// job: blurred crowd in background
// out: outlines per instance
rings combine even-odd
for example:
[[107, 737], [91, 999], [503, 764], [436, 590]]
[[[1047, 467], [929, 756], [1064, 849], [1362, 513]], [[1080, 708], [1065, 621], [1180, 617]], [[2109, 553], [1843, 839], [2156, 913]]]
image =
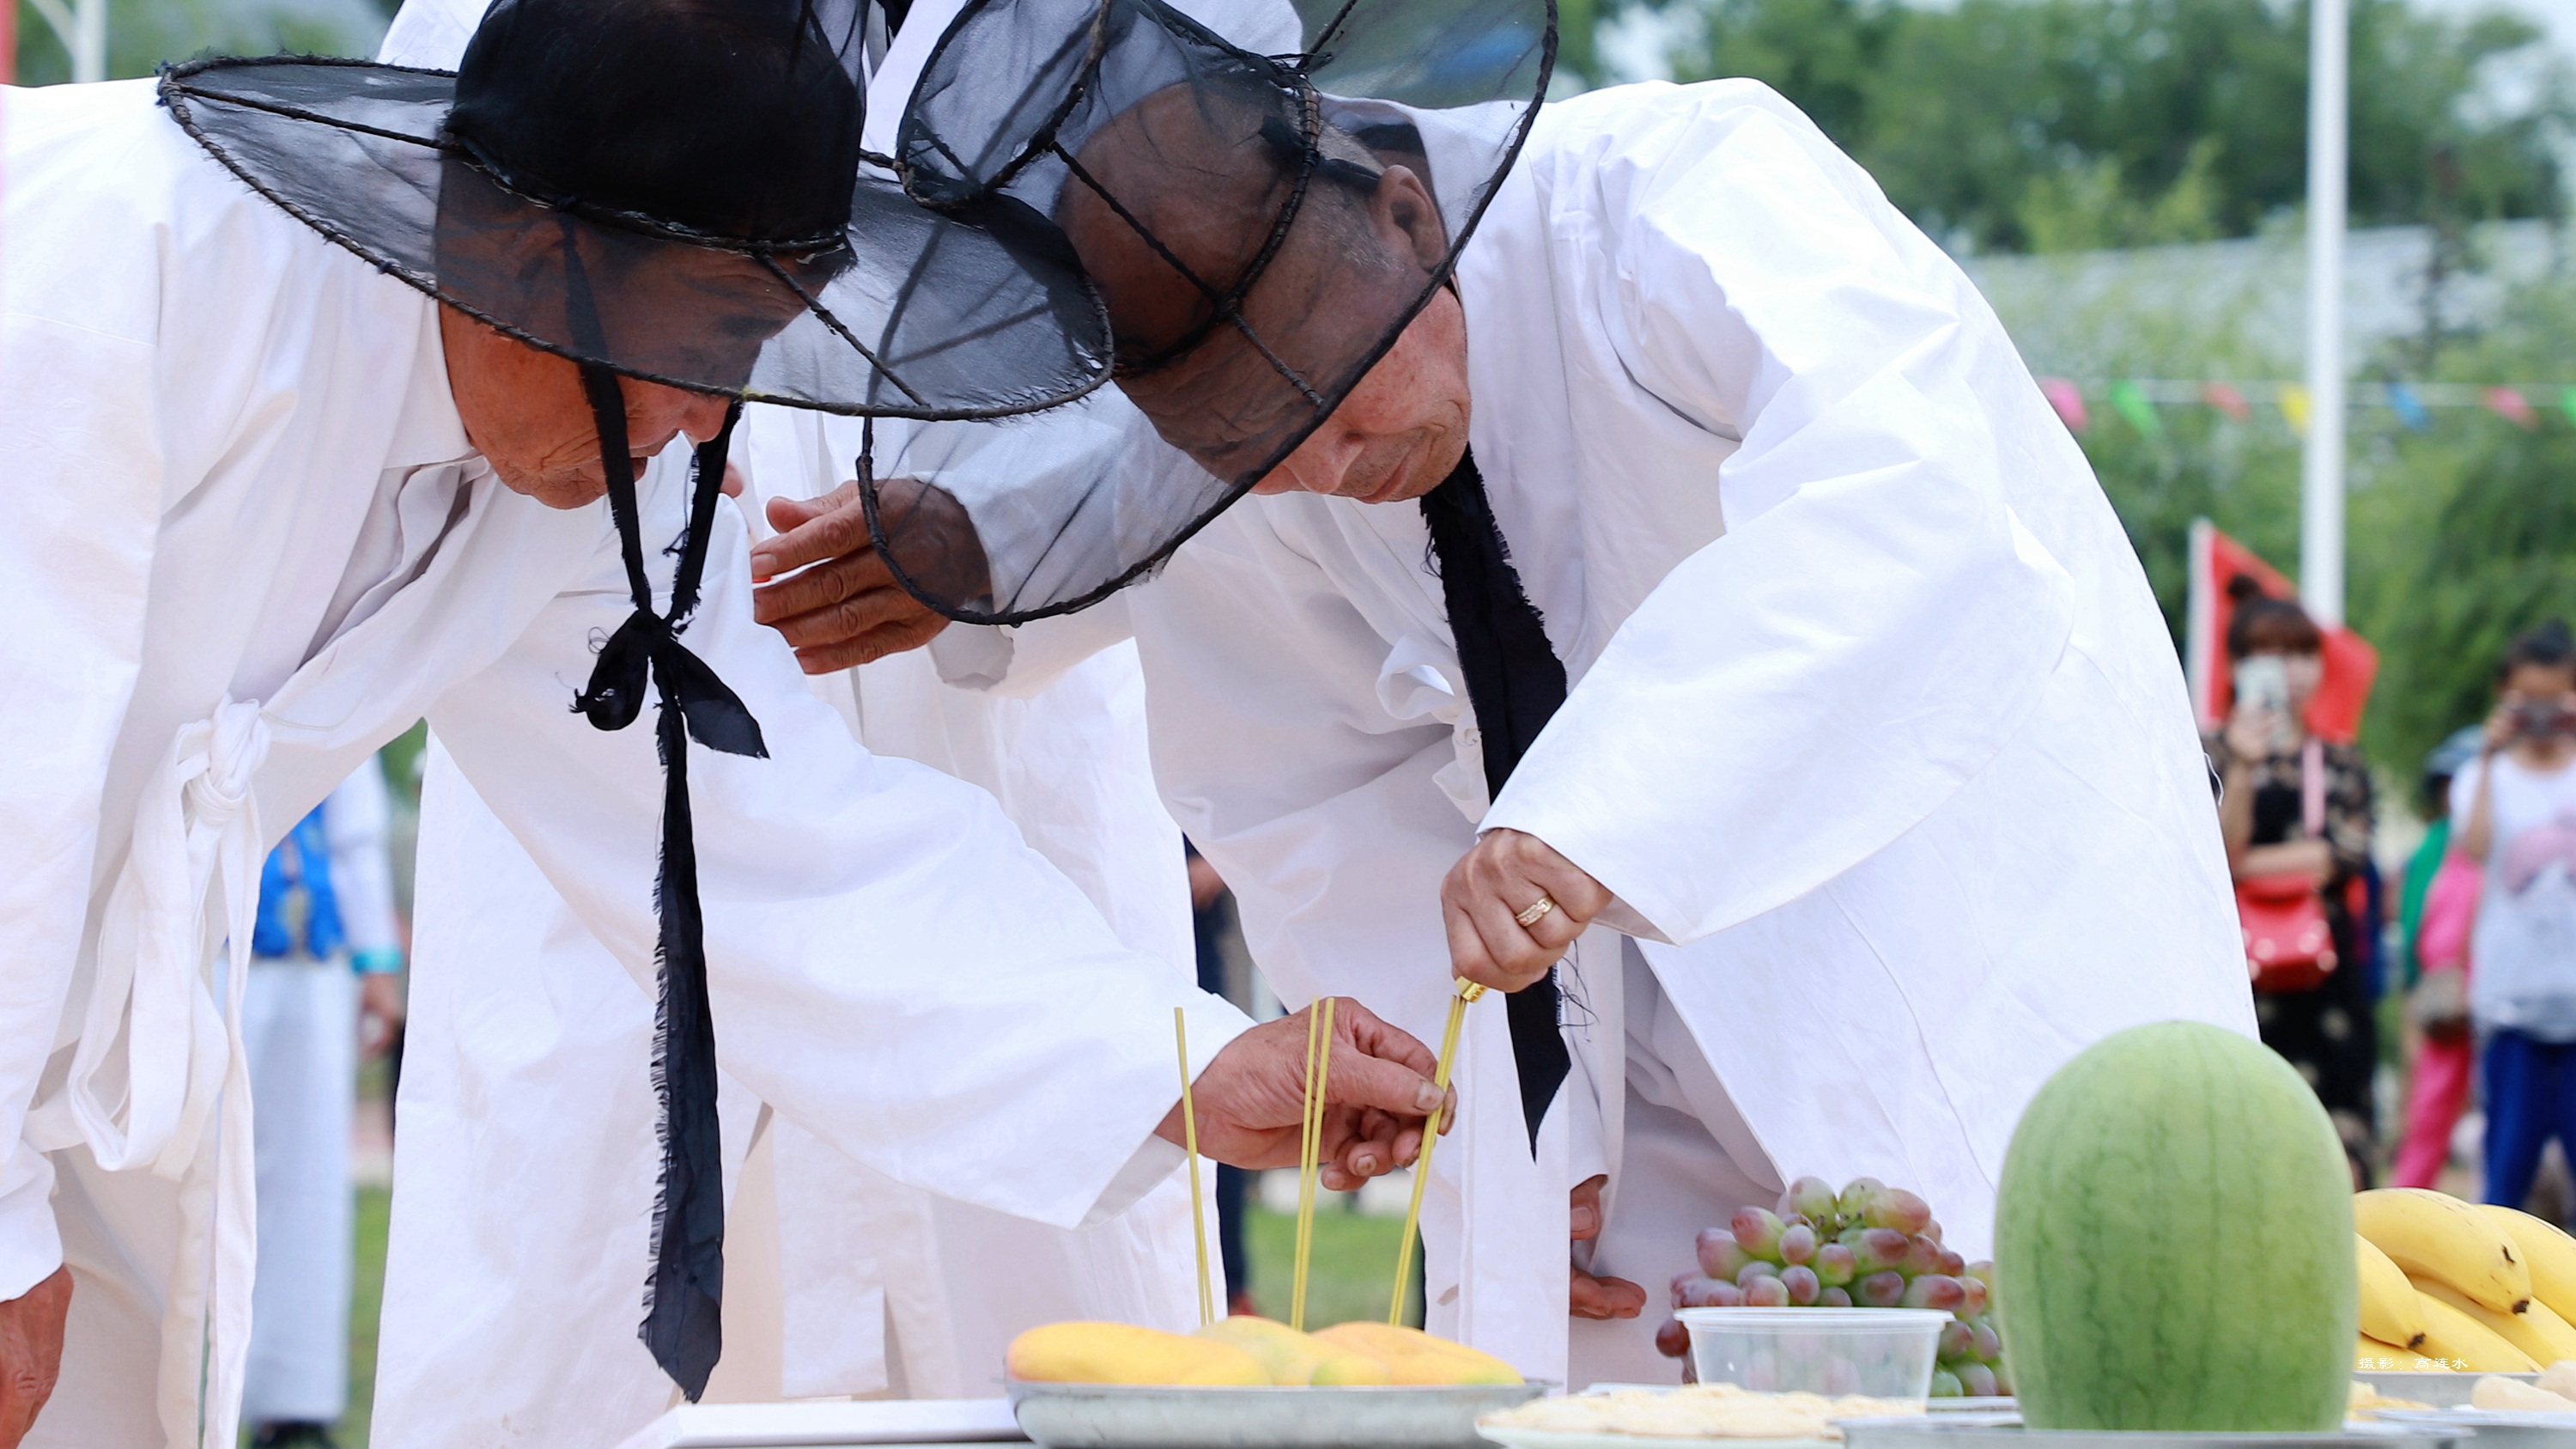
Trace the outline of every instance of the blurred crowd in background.
[[2384, 810], [2367, 757], [2354, 744], [2321, 737], [2313, 704], [2326, 677], [2325, 633], [2298, 604], [2241, 587], [2224, 639], [2235, 696], [2224, 727], [2207, 738], [2263, 1035], [2315, 1088], [2343, 1139], [2357, 1186], [2439, 1187], [2465, 1197], [2524, 1207], [2563, 1223], [2576, 1213], [2565, 1153], [2576, 1137], [2576, 636], [2556, 617], [2523, 628], [2488, 662], [2493, 706], [2442, 739]]

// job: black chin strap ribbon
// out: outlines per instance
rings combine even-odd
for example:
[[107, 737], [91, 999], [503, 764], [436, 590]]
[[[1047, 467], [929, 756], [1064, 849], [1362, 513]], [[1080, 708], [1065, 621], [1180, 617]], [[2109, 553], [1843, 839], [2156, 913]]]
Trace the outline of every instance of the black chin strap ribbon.
[[731, 754], [765, 758], [762, 731], [741, 700], [679, 640], [697, 603], [737, 403], [714, 439], [698, 448], [690, 509], [667, 612], [657, 612], [644, 562], [636, 487], [618, 378], [605, 368], [584, 366], [583, 380], [592, 409], [634, 610], [605, 643], [575, 708], [601, 730], [620, 730], [637, 719], [649, 680], [658, 693], [656, 740], [665, 780], [657, 889], [659, 974], [653, 1076], [659, 1104], [660, 1177], [652, 1225], [653, 1256], [640, 1335], [661, 1367], [692, 1402], [699, 1398], [721, 1353], [724, 1210], [716, 1067], [687, 777], [688, 740]]
[[[1478, 727], [1490, 799], [1497, 799], [1514, 769], [1568, 695], [1567, 677], [1544, 632], [1541, 616], [1528, 599], [1491, 510], [1480, 472], [1469, 451], [1449, 477], [1420, 500], [1459, 657]], [[1527, 1130], [1535, 1157], [1540, 1124], [1571, 1066], [1559, 1025], [1559, 991], [1553, 969], [1545, 978], [1506, 997], [1507, 1017]]]

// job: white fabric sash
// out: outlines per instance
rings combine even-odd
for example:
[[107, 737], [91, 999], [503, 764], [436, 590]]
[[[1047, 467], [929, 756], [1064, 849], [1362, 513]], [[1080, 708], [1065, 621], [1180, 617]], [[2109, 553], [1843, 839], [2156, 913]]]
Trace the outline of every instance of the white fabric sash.
[[[268, 754], [270, 731], [256, 703], [226, 700], [210, 719], [183, 727], [141, 791], [128, 854], [101, 922], [94, 979], [69, 1077], [60, 1091], [38, 1107], [30, 1135], [44, 1151], [85, 1143], [103, 1169], [147, 1168], [163, 1178], [178, 1180], [193, 1162], [231, 1060], [262, 861], [262, 835], [250, 782]], [[230, 936], [225, 1008], [218, 1008], [210, 966], [213, 946]], [[209, 892], [222, 882], [220, 932], [210, 932]]]

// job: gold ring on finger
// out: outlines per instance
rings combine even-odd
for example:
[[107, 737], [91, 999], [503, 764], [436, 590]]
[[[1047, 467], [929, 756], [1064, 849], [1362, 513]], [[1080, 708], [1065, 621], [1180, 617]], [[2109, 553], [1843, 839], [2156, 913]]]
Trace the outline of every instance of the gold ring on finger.
[[1518, 925], [1526, 929], [1533, 926], [1540, 920], [1556, 909], [1558, 904], [1550, 895], [1543, 893], [1537, 901], [1515, 915], [1514, 919]]

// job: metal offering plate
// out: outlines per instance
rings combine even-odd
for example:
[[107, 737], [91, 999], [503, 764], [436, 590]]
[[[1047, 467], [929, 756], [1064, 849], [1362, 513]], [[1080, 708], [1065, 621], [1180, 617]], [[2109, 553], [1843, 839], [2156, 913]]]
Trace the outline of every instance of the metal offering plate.
[[2576, 1449], [2576, 1414], [2510, 1410], [2483, 1410], [2467, 1407], [2431, 1410], [2378, 1410], [2381, 1422], [2471, 1431], [2480, 1449]]
[[1545, 1385], [1285, 1387], [1187, 1387], [1014, 1381], [1007, 1391], [1019, 1424], [1029, 1438], [1048, 1449], [1488, 1449], [1474, 1427], [1477, 1416], [1513, 1407], [1543, 1394]]
[[1841, 1421], [1839, 1425], [1849, 1449], [2438, 1449], [2474, 1436], [2466, 1427], [2450, 1424], [2348, 1421], [2340, 1431], [2305, 1433], [2263, 1433], [2132, 1431], [2039, 1431], [2024, 1428], [2017, 1414], [1964, 1414]]

